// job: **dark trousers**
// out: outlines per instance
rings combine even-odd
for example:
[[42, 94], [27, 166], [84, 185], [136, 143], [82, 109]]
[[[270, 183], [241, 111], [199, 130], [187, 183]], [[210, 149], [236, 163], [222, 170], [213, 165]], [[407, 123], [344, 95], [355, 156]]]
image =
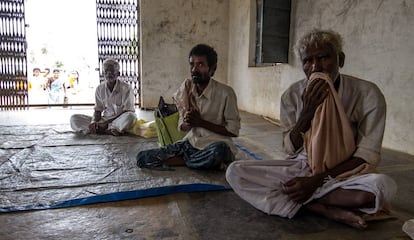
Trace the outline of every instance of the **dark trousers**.
[[223, 163], [227, 165], [234, 161], [235, 157], [225, 142], [216, 142], [209, 145], [205, 148], [201, 150], [195, 148], [186, 140], [170, 144], [160, 148], [145, 150], [138, 153], [136, 157], [138, 166], [142, 168], [160, 169], [160, 170], [169, 168], [162, 163], [169, 158], [178, 157], [183, 157], [187, 167], [195, 169], [219, 169], [222, 164]]

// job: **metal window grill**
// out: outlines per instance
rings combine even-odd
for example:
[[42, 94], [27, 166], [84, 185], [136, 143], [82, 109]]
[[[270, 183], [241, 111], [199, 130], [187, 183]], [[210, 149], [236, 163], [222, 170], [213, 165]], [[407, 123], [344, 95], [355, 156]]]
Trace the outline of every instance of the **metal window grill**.
[[0, 110], [4, 110], [23, 109], [27, 108], [28, 102], [27, 64], [26, 51], [25, 11], [24, 4], [24, 0], [2, 0], [0, 3], [0, 61], [1, 65], [0, 72]]
[[100, 82], [104, 81], [103, 70], [103, 61], [108, 58], [116, 59], [120, 64], [120, 80], [124, 81], [130, 84], [134, 91], [136, 105], [140, 106], [140, 96], [139, 53], [139, 16], [138, 18], [139, 9], [138, 0], [96, 0], [97, 14], [98, 53], [99, 65], [99, 70]]

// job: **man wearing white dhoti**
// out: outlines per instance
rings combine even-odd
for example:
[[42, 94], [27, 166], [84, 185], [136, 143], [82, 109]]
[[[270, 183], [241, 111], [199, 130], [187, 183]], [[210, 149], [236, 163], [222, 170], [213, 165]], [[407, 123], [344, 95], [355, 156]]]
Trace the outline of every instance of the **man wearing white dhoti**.
[[312, 30], [298, 41], [297, 50], [306, 78], [291, 85], [281, 97], [281, 120], [283, 131], [283, 143], [285, 151], [290, 155], [287, 160], [254, 160], [238, 161], [231, 164], [226, 173], [227, 180], [238, 195], [258, 209], [267, 213], [291, 218], [303, 207], [334, 220], [339, 221], [360, 229], [365, 229], [367, 225], [364, 215], [377, 213], [387, 205], [395, 194], [397, 188], [395, 182], [389, 177], [376, 171], [376, 166], [379, 162], [386, 115], [386, 104], [383, 94], [374, 83], [339, 73], [339, 68], [344, 67], [345, 55], [342, 50], [342, 37], [337, 33], [332, 31]]
[[121, 135], [128, 132], [135, 122], [137, 120], [135, 112], [134, 95], [132, 87], [129, 84], [118, 79], [120, 75], [120, 64], [113, 59], [107, 59], [103, 62], [103, 66], [105, 81], [101, 83], [96, 89], [95, 94], [95, 100], [94, 113], [92, 117], [84, 114], [75, 114], [71, 116], [70, 123], [71, 126], [74, 131], [85, 134], [110, 134], [116, 136]]

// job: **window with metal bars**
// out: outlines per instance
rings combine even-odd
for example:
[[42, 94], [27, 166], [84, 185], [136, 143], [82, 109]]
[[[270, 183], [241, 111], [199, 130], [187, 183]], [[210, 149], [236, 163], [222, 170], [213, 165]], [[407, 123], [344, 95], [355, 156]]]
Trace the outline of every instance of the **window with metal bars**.
[[290, 22], [291, 4], [291, 0], [257, 0], [257, 21], [256, 44], [256, 65], [263, 65], [279, 63], [288, 63]]

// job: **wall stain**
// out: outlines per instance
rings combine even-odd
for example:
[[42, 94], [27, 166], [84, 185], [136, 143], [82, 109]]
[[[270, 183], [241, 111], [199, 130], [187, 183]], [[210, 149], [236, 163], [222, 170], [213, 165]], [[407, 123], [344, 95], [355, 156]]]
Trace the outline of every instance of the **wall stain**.
[[189, 32], [191, 34], [195, 34], [196, 32], [196, 30], [197, 28], [195, 23], [194, 22]]
[[171, 23], [169, 20], [164, 20], [159, 23], [159, 26], [162, 30], [164, 28]]
[[356, 0], [348, 0], [346, 1], [345, 1], [343, 5], [344, 5], [341, 11], [340, 10], [338, 14], [335, 15], [338, 17], [343, 17], [341, 18], [345, 19], [349, 13], [358, 3], [358, 1]]
[[384, 2], [384, 0], [381, 0], [381, 1], [378, 5], [376, 9], [376, 13], [377, 13], [383, 4]]
[[211, 21], [209, 25], [211, 26], [218, 25], [219, 25], [220, 21], [217, 17], [216, 19], [212, 20], [214, 21]]

